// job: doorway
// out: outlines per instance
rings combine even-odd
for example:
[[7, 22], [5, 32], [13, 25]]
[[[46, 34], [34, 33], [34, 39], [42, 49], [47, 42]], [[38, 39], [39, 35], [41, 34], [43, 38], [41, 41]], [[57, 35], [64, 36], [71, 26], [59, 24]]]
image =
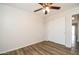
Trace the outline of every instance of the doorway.
[[73, 15], [72, 18], [72, 52], [75, 54], [79, 54], [79, 36], [77, 35], [79, 35], [78, 31], [79, 33], [78, 27], [79, 29], [79, 14], [75, 14], [77, 15]]

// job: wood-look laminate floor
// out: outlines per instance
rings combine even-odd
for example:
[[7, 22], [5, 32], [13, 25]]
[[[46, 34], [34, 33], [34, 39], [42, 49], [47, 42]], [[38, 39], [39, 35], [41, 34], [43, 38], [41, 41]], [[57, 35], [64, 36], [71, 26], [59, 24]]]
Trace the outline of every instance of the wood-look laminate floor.
[[74, 42], [72, 45], [72, 47], [71, 52], [76, 55], [79, 55], [79, 42]]
[[55, 43], [47, 41], [45, 41], [32, 45], [19, 49], [9, 52], [1, 54], [2, 55], [72, 55], [71, 50], [72, 49], [67, 48], [62, 45]]

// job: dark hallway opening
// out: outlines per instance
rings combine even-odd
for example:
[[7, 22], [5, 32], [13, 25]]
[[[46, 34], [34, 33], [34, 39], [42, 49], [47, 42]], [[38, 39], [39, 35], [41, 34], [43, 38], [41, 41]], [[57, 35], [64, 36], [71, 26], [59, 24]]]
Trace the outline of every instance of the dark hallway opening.
[[79, 54], [79, 29], [78, 31], [79, 27], [79, 14], [75, 14], [77, 15], [73, 15], [72, 18], [72, 50], [71, 48], [72, 52], [72, 53], [77, 54]]

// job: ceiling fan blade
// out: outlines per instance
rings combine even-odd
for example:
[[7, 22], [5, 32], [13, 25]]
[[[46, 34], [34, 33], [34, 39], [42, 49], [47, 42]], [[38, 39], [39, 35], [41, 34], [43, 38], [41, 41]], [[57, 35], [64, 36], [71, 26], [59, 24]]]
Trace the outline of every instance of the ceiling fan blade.
[[47, 6], [46, 5], [45, 3], [37, 3], [39, 4], [43, 7]]
[[50, 6], [50, 9], [60, 9], [60, 7], [54, 6]]
[[40, 4], [42, 7], [43, 5], [43, 3], [37, 3]]
[[44, 8], [41, 8], [34, 11], [35, 12], [42, 10]]

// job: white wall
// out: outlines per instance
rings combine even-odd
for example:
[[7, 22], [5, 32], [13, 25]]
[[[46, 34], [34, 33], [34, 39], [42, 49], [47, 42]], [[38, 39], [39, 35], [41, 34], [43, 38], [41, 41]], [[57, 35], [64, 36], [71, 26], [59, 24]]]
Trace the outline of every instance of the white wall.
[[61, 44], [65, 45], [67, 47], [71, 47], [72, 33], [72, 15], [77, 14], [79, 13], [79, 8], [77, 7], [71, 9], [70, 10], [64, 11], [54, 15], [50, 15], [46, 20], [47, 25], [46, 23], [47, 27], [47, 32], [48, 40], [51, 41]]
[[[60, 18], [56, 18], [54, 19], [51, 17], [52, 20], [48, 22], [47, 29], [48, 27], [48, 40], [58, 43], [63, 44], [65, 44], [65, 35], [64, 37], [65, 31], [65, 21], [64, 17]], [[62, 37], [62, 38], [61, 39], [61, 37]]]
[[0, 5], [0, 53], [6, 52], [12, 50], [19, 48], [24, 47], [28, 45], [36, 43], [44, 40], [44, 22], [42, 18], [40, 16], [29, 13], [23, 10], [21, 10], [17, 8], [12, 7], [4, 5]]
[[4, 5], [0, 5], [0, 53], [12, 50], [19, 48], [35, 43], [45, 40], [47, 40], [52, 41], [57, 43], [62, 44], [68, 47], [71, 47], [72, 33], [71, 34], [72, 30], [72, 21], [71, 19], [72, 15], [77, 14], [79, 13], [79, 8], [77, 7], [78, 8], [74, 8], [70, 10], [61, 12], [57, 14], [49, 16], [49, 17], [44, 19], [42, 18], [38, 15], [32, 14], [27, 12], [23, 10], [22, 10], [12, 7]]

